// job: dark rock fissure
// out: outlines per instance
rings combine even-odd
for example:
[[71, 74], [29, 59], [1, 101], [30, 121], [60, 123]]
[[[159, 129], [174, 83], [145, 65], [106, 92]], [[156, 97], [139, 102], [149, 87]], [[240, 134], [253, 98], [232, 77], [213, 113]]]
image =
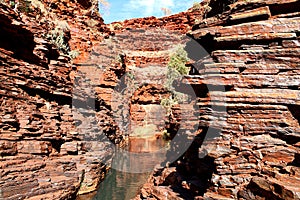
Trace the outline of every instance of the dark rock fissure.
[[33, 33], [21, 26], [10, 24], [13, 22], [7, 16], [0, 14], [0, 26], [2, 27], [0, 31], [0, 48], [6, 49], [10, 51], [14, 52], [14, 57], [22, 59], [30, 63], [39, 64], [41, 64], [41, 60], [35, 55], [33, 53], [34, 47], [35, 49], [36, 44], [34, 41], [34, 37]]
[[[298, 122], [300, 125], [300, 105], [288, 105], [288, 108], [289, 110], [293, 116]], [[294, 88], [297, 90], [300, 88]]]

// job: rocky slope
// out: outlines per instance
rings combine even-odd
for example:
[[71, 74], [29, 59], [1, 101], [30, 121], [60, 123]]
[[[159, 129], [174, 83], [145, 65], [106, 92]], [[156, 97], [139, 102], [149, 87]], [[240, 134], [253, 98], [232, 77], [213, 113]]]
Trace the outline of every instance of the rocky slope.
[[190, 45], [186, 48], [192, 58], [198, 61], [192, 65], [198, 70], [193, 72], [180, 83], [178, 89], [185, 85], [191, 85], [195, 88], [204, 87], [198, 91], [199, 121], [199, 130], [189, 150], [175, 163], [171, 163], [168, 167], [157, 169], [146, 183], [137, 199], [260, 199], [300, 199], [299, 148], [300, 137], [299, 116], [299, 53], [300, 49], [299, 36], [300, 27], [299, 14], [299, 1], [295, 0], [285, 1], [224, 1], [211, 0], [202, 3], [212, 9], [203, 16], [203, 20], [196, 24], [188, 34], [204, 47], [211, 59], [207, 59], [202, 52], [196, 54], [197, 46]]

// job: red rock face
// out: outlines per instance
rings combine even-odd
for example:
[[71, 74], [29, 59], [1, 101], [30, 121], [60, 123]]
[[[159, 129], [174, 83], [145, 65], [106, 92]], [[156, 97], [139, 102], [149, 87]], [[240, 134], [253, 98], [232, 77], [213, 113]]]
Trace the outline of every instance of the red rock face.
[[[78, 125], [84, 120], [84, 116], [75, 117], [72, 109], [74, 89], [74, 80], [79, 77], [85, 80], [90, 77], [84, 76], [83, 72], [78, 70], [77, 64], [86, 59], [85, 52], [89, 52], [93, 41], [100, 43], [102, 33], [97, 30], [103, 25], [103, 21], [99, 16], [90, 14], [79, 4], [66, 1], [42, 1], [38, 6], [31, 4], [26, 12], [22, 10], [20, 6], [13, 10], [9, 4], [0, 4], [0, 22], [1, 26], [0, 51], [0, 137], [0, 199], [23, 199], [27, 198], [44, 199], [68, 199], [75, 198], [76, 194], [94, 191], [106, 172], [106, 167], [100, 162], [105, 157], [109, 158], [112, 156], [108, 151], [111, 145], [105, 144], [101, 146], [95, 138], [103, 133], [114, 142], [121, 141], [120, 137], [116, 135], [118, 131], [107, 106], [100, 99], [96, 100], [97, 109], [86, 114], [95, 116], [93, 123], [97, 124], [96, 128], [91, 126], [86, 132], [79, 129]], [[82, 54], [76, 61], [58, 51], [57, 47], [48, 41], [47, 36], [63, 19], [69, 26], [63, 33], [63, 37], [70, 46], [70, 50], [78, 50]], [[88, 93], [83, 90], [76, 93], [83, 95], [76, 100], [84, 104], [89, 98]], [[116, 77], [115, 72], [119, 69], [117, 65], [114, 71], [108, 71], [106, 76]], [[96, 23], [92, 27], [83, 24], [93, 19]], [[104, 84], [113, 84], [104, 77]], [[107, 123], [99, 123], [103, 120]], [[96, 131], [99, 135], [93, 135]]]
[[127, 28], [128, 29], [135, 29], [139, 28], [142, 29], [159, 27], [162, 28], [169, 30], [174, 30], [182, 32], [180, 33], [185, 33], [190, 30], [194, 23], [196, 18], [201, 16], [201, 10], [189, 10], [189, 11], [176, 14], [160, 18], [152, 17], [129, 19], [122, 22], [116, 22], [112, 23], [113, 27], [116, 24], [120, 24], [121, 28], [117, 29], [116, 32], [118, 32], [123, 29]]
[[[110, 156], [111, 145], [97, 142], [102, 137], [108, 137], [112, 143], [122, 143], [122, 135], [115, 121], [131, 119], [138, 127], [148, 123], [144, 120], [152, 121], [158, 132], [166, 120], [156, 121], [152, 115], [158, 110], [160, 99], [169, 95], [164, 88], [151, 84], [140, 86], [128, 97], [129, 111], [122, 116], [111, 112], [115, 101], [113, 96], [119, 81], [126, 72], [136, 73], [135, 79], [138, 83], [146, 79], [159, 81], [165, 79], [164, 71], [169, 60], [168, 50], [183, 42], [178, 32], [186, 33], [200, 43], [210, 55], [210, 61], [194, 53], [197, 63], [191, 64], [195, 70], [178, 84], [179, 90], [191, 84], [197, 95], [198, 108], [188, 122], [180, 126], [195, 137], [190, 148], [180, 159], [164, 168], [155, 170], [137, 198], [168, 199], [299, 199], [300, 160], [299, 113], [299, 29], [299, 1], [293, 0], [244, 1], [218, 0], [204, 1], [198, 11], [191, 10], [159, 19], [153, 17], [142, 19], [127, 20], [121, 23], [123, 27], [113, 32], [94, 11], [95, 7], [91, 1], [43, 1], [38, 5], [32, 5], [28, 13], [0, 4], [0, 106], [0, 199], [72, 199], [78, 194], [95, 191], [106, 172], [106, 166], [99, 163]], [[60, 21], [65, 21], [68, 25], [63, 35], [71, 50], [76, 50], [81, 54], [73, 61], [57, 49], [46, 37]], [[192, 105], [187, 104], [181, 107], [175, 106], [172, 111], [173, 118], [167, 128], [174, 129], [183, 117], [188, 115]], [[94, 100], [97, 109], [74, 114], [72, 108], [74, 97], [77, 104]], [[82, 128], [87, 116], [92, 116], [90, 127]], [[199, 130], [191, 133], [192, 127], [200, 124]], [[121, 53], [125, 56], [119, 60], [115, 57]], [[152, 151], [142, 147], [136, 151]], [[91, 96], [90, 85], [94, 90], [95, 96]], [[220, 89], [207, 90], [207, 86]], [[73, 88], [77, 83], [84, 87]], [[153, 74], [154, 68], [161, 72]], [[126, 52], [114, 51], [116, 48]], [[172, 146], [170, 152], [177, 148]], [[177, 34], [169, 33], [177, 30]]]
[[[198, 88], [198, 102], [200, 117], [199, 123], [202, 130], [198, 134], [189, 150], [176, 162], [164, 168], [156, 170], [142, 190], [137, 199], [151, 198], [158, 199], [299, 199], [299, 144], [300, 140], [299, 109], [299, 33], [300, 29], [299, 12], [299, 1], [234, 1], [211, 1], [207, 5], [213, 8], [203, 16], [203, 20], [196, 24], [188, 34], [200, 43], [207, 50], [214, 62], [208, 62], [199, 55], [192, 54], [198, 60], [194, 65], [200, 75], [189, 75], [181, 84], [182, 86], [190, 84]], [[200, 90], [204, 85], [210, 85], [209, 90]]]

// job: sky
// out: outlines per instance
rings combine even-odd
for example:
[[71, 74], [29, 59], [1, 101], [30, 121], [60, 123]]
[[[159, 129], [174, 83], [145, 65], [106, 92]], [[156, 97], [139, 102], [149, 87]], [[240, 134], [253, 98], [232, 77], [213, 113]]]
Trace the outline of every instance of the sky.
[[110, 5], [107, 9], [100, 6], [100, 12], [103, 18], [105, 23], [109, 23], [117, 21], [122, 21], [126, 19], [137, 18], [152, 16], [160, 17], [164, 16], [163, 12], [162, 12], [161, 8], [167, 8], [171, 10], [172, 14], [184, 11], [191, 7], [195, 1], [191, 0], [107, 0]]

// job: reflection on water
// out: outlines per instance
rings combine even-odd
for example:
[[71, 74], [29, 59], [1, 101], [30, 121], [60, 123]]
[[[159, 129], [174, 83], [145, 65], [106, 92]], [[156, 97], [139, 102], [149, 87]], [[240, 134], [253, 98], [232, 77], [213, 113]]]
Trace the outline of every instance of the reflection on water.
[[142, 186], [147, 180], [148, 176], [149, 176], [150, 172], [144, 173], [127, 173], [118, 171], [114, 169], [111, 169], [109, 173], [107, 175], [105, 179], [100, 185], [100, 187], [97, 193], [93, 199], [96, 200], [128, 200], [135, 197]]
[[112, 162], [112, 168], [105, 178], [103, 182], [101, 183], [96, 195], [94, 196], [93, 200], [128, 200], [134, 198], [138, 193], [143, 184], [147, 182], [147, 179], [153, 170], [155, 166], [165, 160], [166, 149], [167, 150], [165, 141], [159, 137], [149, 137], [147, 138], [130, 138], [128, 147], [125, 149], [116, 149], [115, 155]]

